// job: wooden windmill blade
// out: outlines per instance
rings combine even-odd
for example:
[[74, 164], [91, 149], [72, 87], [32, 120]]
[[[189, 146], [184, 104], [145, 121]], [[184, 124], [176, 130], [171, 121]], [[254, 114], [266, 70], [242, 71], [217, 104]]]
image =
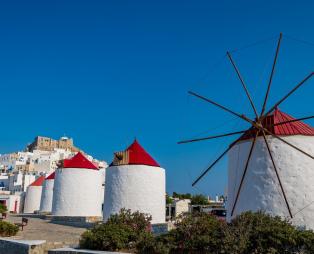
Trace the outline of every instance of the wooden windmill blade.
[[252, 108], [255, 114], [256, 118], [258, 118], [258, 114], [255, 106], [252, 99], [250, 94], [245, 83], [243, 78], [239, 70], [232, 57], [230, 52], [227, 52], [227, 55], [236, 72], [239, 79], [246, 94], [246, 95], [248, 98]]
[[314, 116], [307, 116], [309, 117], [304, 117], [290, 120], [281, 122], [271, 125], [271, 127], [273, 126], [277, 126], [289, 123], [295, 122], [299, 122], [305, 120], [306, 120], [314, 118]]
[[311, 158], [312, 159], [314, 159], [314, 156], [313, 156], [306, 152], [294, 145], [287, 141], [275, 134], [271, 132], [265, 128], [262, 129], [268, 134], [279, 140], [293, 148], [298, 151]]
[[227, 112], [231, 113], [231, 114], [236, 116], [242, 119], [243, 119], [243, 115], [240, 114], [220, 104], [216, 102], [215, 102], [212, 100], [203, 96], [191, 91], [188, 92], [188, 93], [196, 97], [212, 104], [221, 109], [222, 109]]
[[209, 171], [224, 157], [233, 146], [236, 143], [234, 142], [217, 158], [199, 177], [197, 177], [197, 178], [192, 184], [192, 186], [195, 186]]
[[213, 139], [229, 136], [240, 134], [242, 134], [246, 132], [246, 130], [241, 130], [243, 131], [239, 131], [227, 133], [218, 135], [205, 137], [192, 139], [187, 140], [183, 140], [176, 143], [178, 144], [184, 144], [188, 143], [201, 141]]
[[266, 106], [270, 90], [270, 89], [272, 82], [275, 69], [279, 52], [280, 47], [282, 38], [282, 33], [280, 33], [277, 46], [275, 55], [274, 60], [272, 67], [271, 73], [270, 75], [268, 84], [264, 100], [261, 113], [260, 115], [261, 117], [264, 113]]
[[255, 136], [252, 142], [248, 156], [246, 161], [245, 166], [243, 173], [241, 177], [240, 183], [238, 188], [235, 200], [232, 207], [231, 215], [232, 217], [237, 203], [242, 186], [244, 179], [246, 175], [247, 171], [250, 161], [255, 145], [257, 137], [258, 137], [259, 131], [257, 131]]
[[291, 90], [281, 99], [276, 103], [262, 116], [261, 117], [262, 119], [266, 117], [268, 115], [275, 109], [290, 96], [298, 89], [308, 81], [314, 74], [314, 72], [312, 72], [309, 74], [300, 82]]

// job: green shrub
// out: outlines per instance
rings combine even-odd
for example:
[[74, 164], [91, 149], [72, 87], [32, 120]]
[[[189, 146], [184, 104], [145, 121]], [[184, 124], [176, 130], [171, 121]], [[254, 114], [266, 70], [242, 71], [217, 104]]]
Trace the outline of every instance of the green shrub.
[[130, 250], [134, 249], [138, 242], [146, 236], [144, 235], [150, 234], [150, 225], [151, 217], [141, 213], [137, 212], [131, 213], [131, 211], [129, 210], [122, 209], [119, 214], [113, 215], [109, 218], [107, 222], [105, 223], [98, 224], [91, 229], [83, 233], [80, 240], [80, 247], [88, 249], [99, 250], [115, 251], [120, 250]]
[[274, 253], [300, 253], [301, 249], [305, 253], [314, 253], [306, 251], [313, 250], [314, 244], [314, 233], [311, 231], [303, 231], [299, 230], [287, 221], [278, 216], [274, 217], [261, 212], [245, 212], [233, 219], [225, 229], [224, 245], [224, 252], [232, 254], [253, 253], [265, 254]]
[[245, 212], [227, 224], [208, 214], [197, 214], [189, 215], [177, 223], [175, 229], [164, 235], [155, 237], [151, 236], [142, 239], [137, 246], [137, 251], [141, 253], [165, 254], [169, 253], [214, 253], [237, 254], [253, 254], [298, 253], [307, 254], [314, 253], [314, 235], [313, 231], [307, 230], [300, 230], [289, 223], [288, 221], [259, 212], [255, 213], [251, 212]]
[[151, 254], [168, 254], [173, 249], [175, 249], [173, 244], [174, 242], [172, 238], [171, 240], [169, 234], [154, 237], [152, 234], [147, 234], [143, 237], [142, 237], [136, 246], [136, 252], [142, 254], [150, 253]]
[[7, 212], [7, 208], [4, 204], [0, 204], [0, 215], [2, 213], [6, 213]]
[[143, 239], [137, 246], [137, 251], [140, 253], [152, 253], [156, 254], [173, 253], [220, 253], [221, 245], [223, 244], [224, 230], [226, 223], [217, 219], [217, 218], [211, 215], [203, 213], [194, 213], [196, 214], [191, 214], [184, 217], [176, 224], [176, 229], [172, 230], [166, 234], [155, 237], [148, 237], [147, 239]]
[[175, 225], [177, 229], [170, 231], [170, 239], [174, 239], [175, 243], [176, 249], [185, 251], [192, 250], [204, 251], [205, 250], [211, 253], [215, 253], [217, 249], [221, 247], [224, 232], [224, 228], [226, 225], [224, 222], [219, 220], [215, 217], [211, 215], [204, 213], [199, 213], [195, 214], [191, 214], [185, 217]]
[[176, 224], [174, 229], [163, 235], [155, 236], [150, 232], [150, 222], [151, 218], [139, 212], [132, 213], [128, 210], [121, 210], [120, 214], [111, 216], [106, 223], [99, 224], [87, 231], [81, 236], [80, 245], [82, 248], [113, 251], [122, 250], [140, 253], [163, 254], [187, 253], [238, 254], [271, 254], [298, 253], [307, 254], [314, 253], [314, 233], [310, 230], [302, 230], [292, 225], [287, 221], [279, 217], [273, 217], [261, 212], [246, 212], [238, 216], [229, 223], [222, 221], [211, 215], [203, 213], [194, 213], [180, 218]]
[[114, 251], [124, 249], [128, 249], [129, 237], [132, 233], [131, 229], [129, 227], [122, 225], [116, 225], [111, 223], [109, 224], [102, 224], [98, 225], [92, 229], [87, 231], [83, 233], [80, 244], [81, 247], [90, 249], [99, 250], [105, 250]]
[[3, 237], [13, 236], [16, 235], [19, 230], [19, 227], [11, 223], [4, 221], [0, 221], [0, 236]]
[[310, 254], [314, 253], [314, 234], [312, 230], [302, 230], [298, 232], [298, 244], [300, 247], [299, 249], [301, 254]]

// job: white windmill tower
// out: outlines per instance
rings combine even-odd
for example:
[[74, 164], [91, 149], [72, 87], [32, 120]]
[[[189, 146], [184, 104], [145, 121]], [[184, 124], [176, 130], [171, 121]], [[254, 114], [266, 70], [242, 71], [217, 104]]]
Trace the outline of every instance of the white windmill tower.
[[101, 174], [97, 165], [88, 160], [80, 151], [75, 156], [70, 159], [64, 159], [62, 167], [56, 170], [53, 193], [52, 212], [52, 216], [65, 216], [74, 217], [78, 216], [89, 217], [102, 217], [102, 182], [103, 182]]
[[26, 196], [25, 195], [24, 213], [34, 213], [34, 212], [39, 210], [40, 209], [40, 205], [42, 192], [42, 186], [45, 179], [45, 176], [40, 176], [31, 184], [27, 187]]
[[55, 172], [53, 172], [47, 177], [46, 178], [43, 184], [41, 199], [40, 206], [40, 212], [43, 213], [51, 213], [52, 209], [53, 193], [54, 182], [55, 176]]
[[152, 216], [152, 223], [165, 223], [165, 171], [144, 149], [136, 140], [124, 151], [115, 153], [114, 159], [111, 165], [106, 170], [105, 190], [104, 213], [104, 220], [108, 219], [110, 215], [119, 213], [122, 208], [129, 209], [134, 212], [137, 211], [148, 214]]
[[229, 220], [242, 212], [262, 210], [273, 215], [278, 215], [290, 219], [294, 224], [314, 229], [314, 223], [313, 219], [314, 209], [314, 129], [300, 121], [313, 118], [312, 116], [296, 119], [280, 111], [277, 107], [313, 76], [313, 70], [300, 82], [266, 112], [266, 107], [282, 38], [282, 34], [280, 34], [265, 97], [263, 103], [261, 112], [259, 115], [243, 78], [230, 53], [226, 52], [235, 70], [253, 110], [255, 115], [255, 119], [250, 119], [246, 116], [238, 113], [194, 92], [189, 92], [191, 95], [210, 103], [225, 111], [226, 111], [250, 124], [250, 129], [202, 138], [181, 141], [179, 144], [206, 140], [239, 134], [243, 135], [229, 145], [225, 151], [192, 183], [193, 187], [215, 165], [227, 154], [229, 158], [228, 181], [228, 194], [227, 211]]

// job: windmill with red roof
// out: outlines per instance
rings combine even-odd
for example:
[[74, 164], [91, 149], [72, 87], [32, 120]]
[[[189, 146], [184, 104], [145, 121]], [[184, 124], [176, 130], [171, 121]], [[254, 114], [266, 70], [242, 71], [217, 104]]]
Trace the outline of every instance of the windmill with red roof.
[[45, 179], [45, 176], [39, 176], [34, 182], [30, 184], [27, 188], [25, 199], [24, 209], [24, 213], [34, 213], [35, 211], [39, 211], [40, 207], [41, 196], [42, 192], [42, 186]]
[[269, 93], [272, 83], [283, 34], [280, 34], [265, 96], [260, 114], [258, 114], [255, 104], [252, 99], [242, 76], [230, 53], [226, 53], [238, 77], [255, 115], [255, 119], [251, 119], [243, 114], [234, 111], [214, 101], [196, 93], [189, 91], [190, 94], [221, 109], [250, 124], [250, 129], [195, 139], [180, 141], [179, 144], [201, 141], [241, 134], [241, 136], [231, 143], [221, 155], [193, 182], [192, 187], [196, 184], [228, 153], [229, 160], [227, 210], [229, 220], [235, 216], [245, 211], [254, 211], [261, 210], [274, 215], [278, 215], [290, 219], [294, 224], [314, 229], [314, 222], [313, 218], [314, 208], [314, 128], [300, 121], [314, 118], [314, 116], [305, 117], [296, 119], [279, 110], [278, 106], [314, 76], [312, 71], [290, 91], [271, 107], [266, 110]]
[[65, 159], [63, 162], [63, 166], [55, 171], [55, 178], [54, 182], [51, 212], [53, 216], [75, 217], [79, 216], [86, 217], [102, 217], [102, 202], [103, 198], [102, 187], [102, 177], [98, 167], [79, 151], [75, 156], [69, 159]]
[[139, 143], [136, 139], [126, 150], [115, 153], [113, 161], [106, 170], [105, 190], [104, 213], [104, 220], [108, 219], [110, 215], [119, 213], [122, 208], [129, 209], [134, 212], [137, 211], [148, 214], [152, 216], [152, 223], [165, 223], [165, 171]]

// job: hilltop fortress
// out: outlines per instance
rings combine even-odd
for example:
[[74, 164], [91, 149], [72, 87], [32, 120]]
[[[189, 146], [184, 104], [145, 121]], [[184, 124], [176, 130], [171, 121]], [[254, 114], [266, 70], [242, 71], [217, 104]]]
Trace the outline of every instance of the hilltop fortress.
[[80, 151], [80, 149], [74, 146], [73, 143], [73, 139], [71, 138], [65, 137], [65, 136], [60, 138], [59, 140], [55, 140], [49, 137], [37, 136], [33, 142], [27, 146], [26, 150], [30, 152], [33, 152], [34, 150], [51, 151], [52, 151], [57, 148], [62, 149], [68, 150], [72, 152], [76, 152]]

